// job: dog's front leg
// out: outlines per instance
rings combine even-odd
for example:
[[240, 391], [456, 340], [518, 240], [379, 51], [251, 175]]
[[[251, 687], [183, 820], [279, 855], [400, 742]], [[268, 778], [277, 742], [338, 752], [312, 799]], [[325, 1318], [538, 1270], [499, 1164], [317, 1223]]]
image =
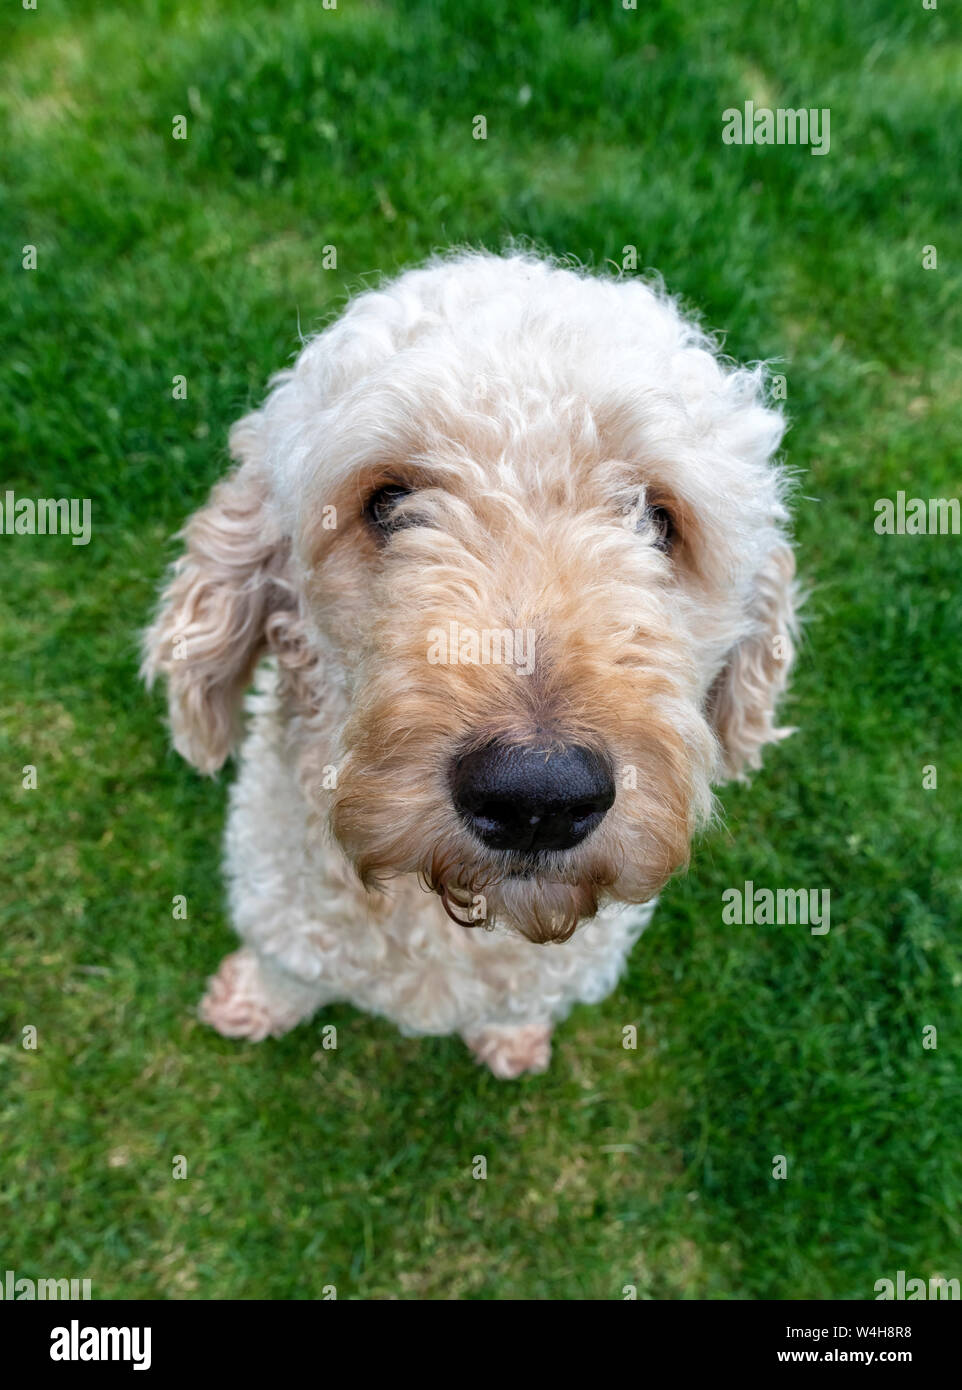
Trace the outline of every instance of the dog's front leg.
[[552, 1024], [528, 1024], [517, 1026], [490, 1026], [463, 1035], [464, 1041], [480, 1063], [487, 1065], [493, 1074], [500, 1079], [514, 1079], [527, 1072], [538, 1073], [546, 1071], [550, 1063]]
[[249, 946], [225, 956], [216, 974], [212, 977], [199, 1007], [199, 1018], [226, 1037], [260, 1041], [269, 1036], [279, 1037], [310, 1016], [325, 1003], [332, 1002], [333, 995], [324, 982], [307, 982], [295, 977]]

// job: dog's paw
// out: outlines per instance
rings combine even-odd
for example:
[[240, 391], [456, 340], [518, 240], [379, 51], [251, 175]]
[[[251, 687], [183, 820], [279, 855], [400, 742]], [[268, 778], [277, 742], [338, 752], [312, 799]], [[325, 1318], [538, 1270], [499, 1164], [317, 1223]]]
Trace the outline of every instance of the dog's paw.
[[464, 1038], [478, 1062], [488, 1066], [494, 1076], [500, 1079], [513, 1079], [525, 1073], [540, 1073], [546, 1071], [551, 1061], [551, 1024], [530, 1024], [513, 1028], [505, 1027], [491, 1027]]
[[212, 976], [198, 1010], [199, 1018], [227, 1038], [260, 1041], [271, 1035], [278, 1036], [287, 1029], [278, 1027], [269, 1008], [256, 954], [247, 948], [225, 956], [216, 974]]

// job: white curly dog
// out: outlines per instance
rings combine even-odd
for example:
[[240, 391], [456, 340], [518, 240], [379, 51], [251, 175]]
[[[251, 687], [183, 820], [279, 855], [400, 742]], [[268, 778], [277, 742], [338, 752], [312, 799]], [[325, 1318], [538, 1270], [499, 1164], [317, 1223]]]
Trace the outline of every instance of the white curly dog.
[[144, 676], [166, 675], [174, 746], [198, 769], [212, 774], [241, 743], [225, 843], [232, 920], [244, 946], [223, 962], [201, 1006], [202, 1017], [227, 1037], [279, 1035], [333, 1000], [389, 1017], [406, 1033], [457, 1034], [501, 1078], [547, 1067], [552, 1026], [578, 1001], [598, 1001], [612, 988], [665, 880], [687, 862], [692, 834], [712, 815], [712, 784], [758, 766], [763, 745], [784, 735], [773, 715], [792, 663], [795, 596], [784, 473], [775, 462], [784, 420], [766, 401], [764, 371], [734, 366], [664, 292], [640, 281], [589, 274], [531, 255], [452, 252], [360, 296], [275, 379], [266, 402], [230, 432], [236, 466], [192, 520], [145, 645]]

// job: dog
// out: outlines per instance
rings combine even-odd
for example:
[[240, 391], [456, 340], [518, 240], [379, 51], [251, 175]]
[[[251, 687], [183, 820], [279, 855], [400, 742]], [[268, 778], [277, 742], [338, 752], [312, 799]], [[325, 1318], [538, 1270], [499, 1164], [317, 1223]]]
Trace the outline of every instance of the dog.
[[658, 283], [585, 271], [535, 254], [452, 251], [360, 295], [273, 380], [267, 400], [230, 431], [234, 467], [191, 520], [144, 645], [144, 679], [166, 676], [173, 746], [202, 773], [213, 774], [239, 745], [226, 834], [226, 872], [232, 921], [244, 945], [223, 961], [201, 1004], [200, 1017], [228, 1038], [277, 1037], [336, 1000], [391, 1019], [405, 1035], [459, 1035], [498, 1078], [547, 1068], [553, 1027], [578, 1002], [597, 1002], [612, 990], [665, 882], [688, 862], [693, 835], [713, 817], [713, 786], [759, 767], [762, 747], [787, 735], [774, 713], [794, 658], [796, 598], [786, 470], [776, 459], [786, 422], [768, 398], [764, 368], [734, 365]]

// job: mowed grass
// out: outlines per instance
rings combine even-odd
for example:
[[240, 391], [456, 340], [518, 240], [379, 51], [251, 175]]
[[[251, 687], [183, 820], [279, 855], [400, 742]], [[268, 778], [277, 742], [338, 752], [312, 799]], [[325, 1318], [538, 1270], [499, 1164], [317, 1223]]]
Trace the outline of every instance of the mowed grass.
[[[341, 1298], [613, 1299], [630, 1283], [642, 1297], [867, 1298], [883, 1275], [962, 1277], [960, 834], [961, 538], [875, 535], [875, 499], [961, 493], [959, 159], [961, 43], [947, 13], [868, 0], [771, 8], [734, 0], [721, 7], [451, 0], [404, 4], [147, 1], [138, 7], [44, 0], [36, 13], [11, 6], [2, 22], [0, 493], [92, 499], [94, 539], [1, 536], [0, 1270], [92, 1278], [95, 1297], [315, 1297], [332, 1284]], [[224, 1042], [193, 1019], [204, 978], [231, 946], [218, 865], [227, 780], [203, 781], [167, 751], [160, 707], [136, 683], [136, 643], [177, 528], [226, 466], [226, 429], [353, 288], [455, 241], [498, 246], [517, 235], [599, 267], [632, 245], [742, 358], [781, 357], [793, 425], [785, 451], [798, 477], [799, 566], [813, 593], [788, 718], [801, 728], [749, 787], [724, 790], [725, 823], [698, 845], [689, 876], [670, 887], [617, 992], [560, 1027], [550, 1074], [505, 1086], [477, 1069], [458, 1040], [402, 1040], [388, 1024], [336, 1007], [285, 1038], [255, 1047]], [[831, 108], [831, 152], [721, 145], [721, 111], [751, 98], [759, 105]], [[745, 882], [831, 890], [832, 931], [723, 925], [721, 894]], [[187, 895], [189, 919], [173, 919], [174, 895]], [[338, 1051], [321, 1047], [327, 1023], [338, 1027]], [[37, 246], [37, 270], [20, 268], [26, 244]], [[621, 1047], [625, 1025], [638, 1027], [637, 1051]], [[475, 115], [487, 116], [487, 141], [471, 138]], [[187, 140], [171, 138], [175, 115], [187, 116]]]

